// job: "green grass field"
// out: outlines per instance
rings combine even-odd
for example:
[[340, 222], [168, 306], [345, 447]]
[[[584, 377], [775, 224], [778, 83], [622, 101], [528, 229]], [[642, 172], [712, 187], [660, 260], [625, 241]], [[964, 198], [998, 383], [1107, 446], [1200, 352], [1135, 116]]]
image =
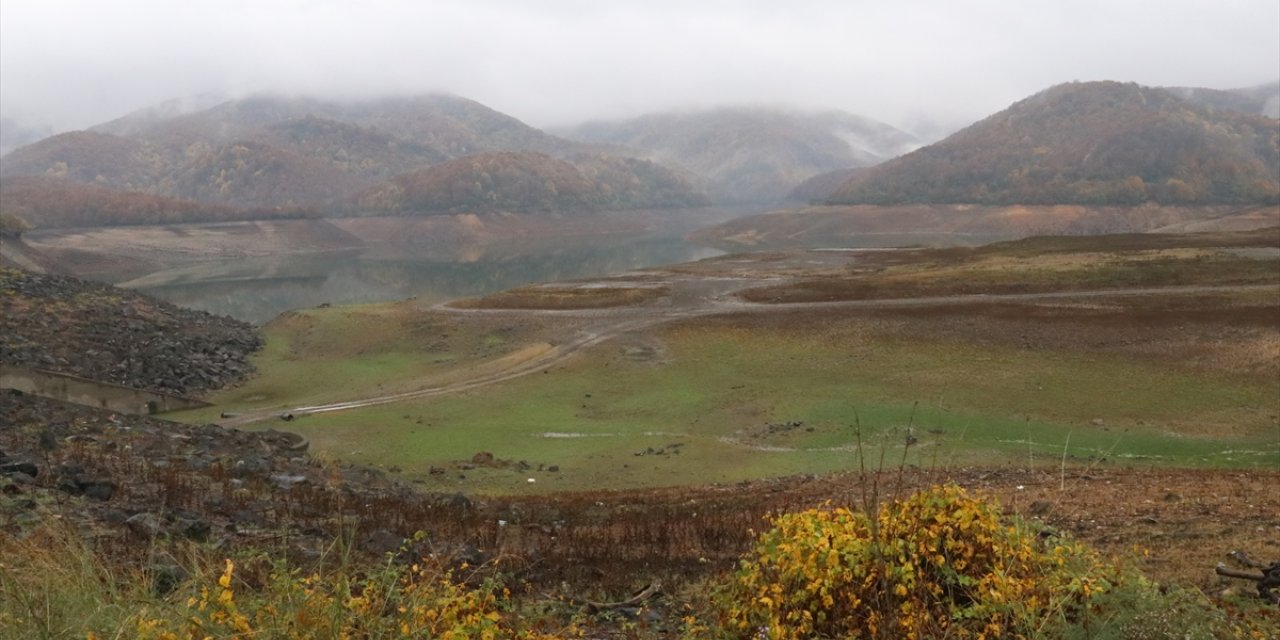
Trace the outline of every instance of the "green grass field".
[[176, 415], [187, 421], [213, 421], [220, 411], [245, 411], [268, 408], [283, 408], [363, 398], [421, 388], [424, 380], [448, 381], [455, 372], [494, 359], [521, 347], [525, 339], [518, 330], [492, 323], [464, 322], [421, 312], [411, 301], [384, 304], [302, 310], [284, 314], [265, 327], [266, 347], [252, 359], [259, 372], [249, 383], [216, 395], [216, 407]]
[[[633, 359], [618, 341], [605, 342], [549, 370], [456, 395], [302, 417], [287, 426], [311, 439], [312, 449], [354, 462], [398, 469], [428, 489], [487, 493], [531, 492], [724, 482], [769, 476], [908, 464], [929, 467], [968, 465], [1119, 465], [1280, 467], [1280, 398], [1275, 381], [1261, 375], [1231, 375], [1171, 365], [1169, 360], [1043, 348], [1032, 349], [902, 335], [865, 317], [796, 318], [763, 326], [745, 318], [691, 321], [654, 332], [664, 346], [662, 359]], [[498, 340], [490, 329], [472, 327], [467, 335], [424, 351], [418, 340], [377, 325], [364, 309], [315, 310], [268, 331], [269, 347], [259, 358], [261, 376], [215, 398], [216, 408], [177, 417], [202, 422], [220, 407], [289, 401], [292, 406], [322, 399], [329, 402], [410, 384], [414, 376], [439, 375], [462, 362], [480, 362], [521, 346], [517, 338]], [[443, 319], [382, 311], [382, 322], [426, 327], [418, 337], [441, 332]], [[461, 468], [481, 450], [513, 463], [509, 466]], [[906, 448], [909, 429], [916, 442]]]

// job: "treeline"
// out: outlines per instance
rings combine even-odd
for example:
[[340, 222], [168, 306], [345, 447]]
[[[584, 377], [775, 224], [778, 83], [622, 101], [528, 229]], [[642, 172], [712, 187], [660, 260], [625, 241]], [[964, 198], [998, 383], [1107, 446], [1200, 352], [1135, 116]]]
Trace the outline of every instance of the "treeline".
[[101, 187], [74, 183], [60, 178], [37, 176], [15, 176], [0, 180], [0, 205], [6, 215], [20, 218], [36, 228], [59, 228], [93, 226], [187, 223], [244, 220], [290, 219], [319, 217], [319, 211], [303, 207], [247, 208], [196, 202], [132, 191], [118, 191]]
[[518, 212], [608, 210], [705, 205], [704, 198], [676, 173], [652, 162], [604, 155], [578, 156], [572, 162], [536, 152], [500, 152], [472, 155], [399, 176], [354, 198], [349, 208], [356, 212], [402, 214], [511, 211]]
[[1274, 119], [1240, 113], [1211, 111], [1162, 90], [1112, 82], [1063, 84], [1031, 97], [936, 144], [871, 169], [845, 183], [828, 201], [834, 204], [968, 203], [997, 205], [1018, 204], [1134, 204], [1151, 201], [1167, 204], [1280, 203], [1280, 129]]

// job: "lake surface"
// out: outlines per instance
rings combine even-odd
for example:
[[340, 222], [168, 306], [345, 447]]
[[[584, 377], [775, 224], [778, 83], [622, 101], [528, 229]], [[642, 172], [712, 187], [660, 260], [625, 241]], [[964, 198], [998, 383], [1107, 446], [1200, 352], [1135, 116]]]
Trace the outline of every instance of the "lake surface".
[[504, 250], [490, 247], [472, 252], [465, 247], [438, 248], [413, 251], [400, 246], [389, 252], [378, 247], [340, 251], [201, 262], [158, 272], [130, 284], [131, 288], [186, 307], [227, 315], [255, 323], [265, 323], [284, 311], [328, 303], [336, 305], [383, 302], [415, 297], [428, 303], [484, 295], [530, 283], [598, 277], [642, 268], [691, 261], [722, 254], [718, 250], [691, 244], [680, 235], [643, 233], [589, 238], [573, 237], [553, 242], [541, 238], [536, 247], [519, 247], [517, 242]]

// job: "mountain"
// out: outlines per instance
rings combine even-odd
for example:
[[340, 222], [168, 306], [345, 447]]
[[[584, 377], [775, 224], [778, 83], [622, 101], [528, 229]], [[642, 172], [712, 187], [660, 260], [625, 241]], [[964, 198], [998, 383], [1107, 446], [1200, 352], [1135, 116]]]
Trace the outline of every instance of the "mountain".
[[40, 125], [5, 116], [0, 118], [0, 156], [16, 148], [35, 142], [52, 134], [52, 129], [46, 125]]
[[121, 136], [89, 131], [75, 131], [56, 135], [17, 149], [0, 159], [0, 176], [25, 175], [43, 175], [67, 179], [75, 182], [117, 188], [141, 188], [149, 175], [161, 170], [161, 166], [142, 143]]
[[973, 203], [978, 204], [1133, 204], [1150, 201], [1181, 204], [1280, 202], [1280, 123], [1267, 117], [1206, 108], [1163, 89], [1113, 82], [1089, 82], [1058, 85], [1019, 102], [935, 144], [870, 169], [846, 183], [828, 199], [833, 204]]
[[[470, 100], [445, 95], [346, 102], [275, 96], [259, 96], [207, 105], [211, 97], [162, 104], [83, 131], [54, 136], [16, 150], [0, 159], [0, 177], [50, 176], [81, 184], [251, 210], [300, 209], [334, 210], [397, 176], [404, 176], [466, 156], [506, 152], [535, 153], [518, 163], [527, 168], [533, 158], [597, 158], [583, 165], [579, 177], [599, 182], [581, 190], [583, 202], [625, 206], [676, 206], [696, 198], [681, 178], [648, 162], [602, 155], [599, 147], [558, 138]], [[515, 210], [543, 210], [548, 203], [575, 200], [566, 196], [523, 203], [504, 196], [501, 201]], [[561, 170], [551, 164], [541, 170], [554, 174]], [[419, 181], [422, 177], [401, 179], [400, 183]]]
[[855, 168], [838, 169], [816, 175], [800, 183], [789, 192], [787, 199], [797, 201], [811, 203], [819, 203], [826, 200], [852, 178], [866, 171], [866, 167], [857, 167]]
[[393, 136], [397, 139], [428, 146], [443, 157], [451, 158], [477, 152], [499, 150], [534, 150], [556, 152], [573, 150], [578, 146], [550, 135], [472, 100], [443, 94], [358, 101], [334, 101], [303, 97], [288, 97], [264, 95], [224, 102], [209, 108], [171, 118], [161, 118], [145, 126], [139, 126], [136, 114], [92, 128], [98, 132], [133, 136], [165, 145], [184, 139], [200, 139], [212, 144], [224, 144], [256, 135], [269, 127], [310, 117], [335, 121]]
[[729, 203], [778, 202], [786, 198], [789, 191], [805, 179], [828, 171], [876, 164], [914, 148], [919, 143], [912, 135], [873, 120], [841, 112], [805, 113], [763, 108], [722, 108], [698, 112], [654, 114], [617, 122], [590, 122], [562, 132], [570, 138], [635, 150], [653, 160], [685, 169], [704, 180], [713, 200]]
[[511, 212], [610, 210], [699, 206], [705, 203], [700, 194], [675, 172], [648, 161], [598, 154], [563, 160], [538, 152], [525, 151], [476, 154], [401, 175], [356, 197], [352, 206], [360, 212], [397, 214], [506, 211]]
[[315, 214], [304, 209], [242, 209], [226, 205], [184, 200], [135, 191], [115, 190], [92, 184], [79, 183], [63, 178], [48, 176], [14, 176], [0, 181], [0, 199], [3, 203], [5, 214], [17, 216], [37, 228], [57, 228], [110, 225], [162, 224], [277, 218], [296, 218]]

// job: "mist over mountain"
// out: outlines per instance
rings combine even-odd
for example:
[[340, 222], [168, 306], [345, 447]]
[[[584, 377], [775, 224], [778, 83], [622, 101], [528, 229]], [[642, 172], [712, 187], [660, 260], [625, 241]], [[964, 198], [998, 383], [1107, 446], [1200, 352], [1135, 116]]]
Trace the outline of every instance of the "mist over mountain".
[[[1036, 94], [937, 143], [903, 155], [919, 145], [919, 139], [890, 125], [839, 111], [805, 112], [749, 107], [648, 115], [624, 121], [594, 121], [561, 131], [573, 140], [552, 135], [472, 100], [440, 94], [352, 102], [266, 95], [221, 102], [213, 95], [169, 101], [85, 130], [54, 135], [0, 157], [0, 177], [40, 176], [9, 189], [10, 205], [32, 212], [38, 224], [92, 224], [90, 195], [100, 196], [103, 223], [313, 215], [397, 215], [501, 211], [536, 212], [685, 207], [716, 203], [830, 202], [840, 204], [967, 203], [990, 204], [1266, 203], [1277, 199], [1280, 137], [1274, 120], [1260, 114], [1275, 105], [1279, 84], [1229, 91], [1153, 88], [1115, 82], [1062, 84]], [[130, 217], [128, 203], [138, 203], [137, 214]], [[38, 214], [33, 203], [52, 209]]]
[[[410, 174], [462, 157], [501, 152], [534, 152], [515, 163], [536, 173], [563, 174], [560, 157], [591, 157], [592, 170], [564, 183], [569, 193], [526, 202], [510, 198], [511, 191], [486, 191], [493, 199], [466, 201], [489, 210], [497, 203], [513, 210], [545, 210], [547, 202], [573, 203], [570, 208], [589, 206], [675, 206], [703, 200], [681, 177], [643, 161], [629, 161], [604, 155], [595, 146], [557, 138], [471, 100], [445, 94], [348, 102], [266, 96], [223, 102], [203, 108], [202, 99], [169, 102], [81, 131], [60, 134], [16, 150], [0, 159], [0, 176], [49, 176], [98, 187], [243, 208], [310, 208], [324, 210], [348, 206], [353, 196], [375, 188], [396, 176], [409, 175], [398, 183], [413, 185], [424, 179]], [[571, 182], [600, 180], [584, 190], [571, 188]], [[414, 208], [407, 202], [381, 209], [402, 212]], [[442, 209], [455, 210], [463, 202], [455, 197]], [[549, 166], [534, 170], [529, 165], [539, 161]], [[520, 194], [535, 197], [530, 189], [517, 189]]]
[[1280, 81], [1251, 87], [1227, 90], [1222, 90], [1194, 87], [1168, 87], [1169, 91], [1180, 97], [1205, 107], [1235, 111], [1248, 114], [1262, 115], [1274, 119], [1280, 119]]
[[881, 122], [838, 111], [807, 113], [765, 108], [727, 107], [707, 111], [653, 114], [622, 121], [595, 121], [560, 131], [566, 137], [632, 150], [652, 160], [685, 169], [702, 179], [713, 201], [738, 203], [777, 202], [785, 199], [792, 188], [814, 175], [833, 170], [873, 165], [915, 148], [920, 142], [912, 135]]
[[0, 117], [0, 156], [16, 148], [32, 143], [49, 136], [53, 133], [52, 127], [45, 125], [36, 125], [13, 118], [7, 117]]
[[804, 181], [792, 189], [788, 195], [789, 200], [808, 203], [820, 203], [826, 200], [853, 178], [865, 172], [867, 167], [856, 167], [845, 169], [838, 169], [816, 175]]
[[850, 180], [828, 199], [833, 204], [973, 203], [978, 204], [1133, 204], [1149, 201], [1183, 204], [1276, 202], [1280, 197], [1280, 130], [1275, 119], [1224, 109], [1212, 109], [1163, 89], [1116, 82], [1060, 84], [1023, 100], [935, 144], [870, 169]]

